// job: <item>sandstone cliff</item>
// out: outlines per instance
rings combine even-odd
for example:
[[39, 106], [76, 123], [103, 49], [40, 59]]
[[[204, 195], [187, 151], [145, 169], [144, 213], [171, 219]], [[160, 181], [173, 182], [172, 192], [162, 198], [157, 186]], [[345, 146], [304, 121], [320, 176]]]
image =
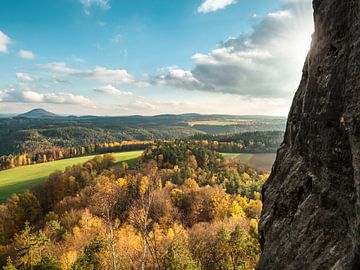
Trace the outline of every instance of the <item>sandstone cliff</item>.
[[360, 59], [360, 0], [313, 0], [315, 26], [312, 47], [305, 62], [302, 79], [290, 110], [284, 142], [278, 151], [277, 158], [270, 177], [263, 189], [264, 206], [259, 228], [261, 244], [263, 251], [257, 270], [310, 269], [360, 269], [360, 237], [359, 233], [360, 211]]

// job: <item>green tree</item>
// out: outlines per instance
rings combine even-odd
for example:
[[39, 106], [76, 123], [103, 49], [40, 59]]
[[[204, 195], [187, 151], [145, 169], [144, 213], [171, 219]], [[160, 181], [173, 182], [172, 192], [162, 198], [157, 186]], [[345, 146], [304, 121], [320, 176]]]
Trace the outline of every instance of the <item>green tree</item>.
[[186, 242], [182, 240], [178, 240], [173, 242], [168, 249], [165, 259], [165, 265], [166, 269], [171, 270], [200, 270], [201, 268], [199, 263], [198, 263], [193, 259], [191, 254], [187, 246]]
[[28, 191], [27, 191], [22, 194], [18, 195], [19, 199], [17, 203], [20, 208], [22, 213], [23, 213], [23, 217], [24, 221], [28, 221], [28, 222], [32, 223], [36, 222], [39, 218], [41, 214], [41, 207], [39, 202], [37, 198], [32, 192]]
[[216, 269], [227, 270], [229, 269], [229, 258], [228, 253], [230, 249], [229, 244], [231, 237], [230, 233], [223, 225], [217, 233], [216, 241], [217, 259], [216, 261], [215, 259], [216, 265], [217, 263]]
[[245, 261], [247, 256], [248, 251], [247, 242], [247, 237], [245, 233], [242, 228], [238, 225], [236, 225], [235, 229], [231, 232], [229, 242], [229, 254], [231, 262], [231, 266], [233, 266], [229, 269], [237, 270], [240, 269], [244, 269], [245, 265]]
[[103, 238], [99, 237], [96, 237], [85, 249], [84, 251], [74, 264], [71, 269], [74, 270], [90, 270], [101, 269], [100, 260], [98, 256], [98, 255], [106, 246], [106, 242]]
[[31, 232], [31, 228], [27, 222], [23, 231], [19, 234], [15, 234], [15, 240], [20, 247], [17, 252], [17, 256], [20, 260], [22, 266], [27, 269], [33, 269], [33, 267], [40, 263], [42, 259], [44, 250], [49, 241], [49, 240], [44, 233], [40, 231], [39, 233], [35, 234]]
[[43, 258], [40, 263], [36, 265], [33, 269], [36, 270], [60, 270], [61, 268], [60, 264], [58, 260], [52, 256], [47, 256]]

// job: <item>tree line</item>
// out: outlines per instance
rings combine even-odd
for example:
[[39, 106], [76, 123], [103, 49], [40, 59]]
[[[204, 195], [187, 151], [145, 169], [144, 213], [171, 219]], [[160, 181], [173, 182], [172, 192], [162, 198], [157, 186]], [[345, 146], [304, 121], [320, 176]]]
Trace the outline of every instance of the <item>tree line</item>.
[[[105, 153], [138, 150], [143, 150], [154, 142], [152, 141], [123, 141], [116, 142], [93, 144], [89, 144], [85, 146], [73, 147], [50, 147], [35, 151], [14, 155], [0, 156], [0, 170], [10, 169], [15, 167], [40, 163], [62, 159], [82, 156], [97, 153]], [[232, 134], [213, 135], [209, 134], [198, 134], [190, 137], [189, 140], [201, 145], [207, 148], [218, 152], [237, 153], [272, 153], [276, 151], [283, 139], [283, 132], [274, 131], [262, 132], [252, 132]]]
[[119, 152], [137, 150], [143, 150], [154, 142], [151, 141], [123, 141], [119, 142], [115, 142], [96, 144], [90, 144], [85, 146], [73, 147], [52, 147], [45, 149], [39, 150], [35, 152], [31, 152], [14, 155], [0, 156], [0, 170], [12, 169], [16, 167], [35, 164], [58, 160], [68, 158], [76, 157], [93, 154], [99, 154], [115, 152]]
[[197, 134], [188, 138], [207, 145], [210, 149], [221, 152], [238, 153], [242, 152], [245, 153], [275, 153], [278, 148], [282, 142], [284, 136], [284, 132], [280, 131], [258, 131], [254, 132], [237, 133], [221, 134]]
[[233, 160], [226, 160], [219, 154], [195, 142], [173, 141], [155, 143], [147, 148], [135, 168], [129, 168], [126, 163], [114, 166], [114, 157], [110, 154], [96, 157], [83, 164], [70, 167], [63, 172], [55, 172], [45, 181], [22, 194], [15, 194], [0, 206], [0, 265], [5, 269], [113, 269], [167, 269], [171, 270], [254, 269], [260, 252], [257, 231], [257, 224], [262, 206], [259, 192], [267, 176]]

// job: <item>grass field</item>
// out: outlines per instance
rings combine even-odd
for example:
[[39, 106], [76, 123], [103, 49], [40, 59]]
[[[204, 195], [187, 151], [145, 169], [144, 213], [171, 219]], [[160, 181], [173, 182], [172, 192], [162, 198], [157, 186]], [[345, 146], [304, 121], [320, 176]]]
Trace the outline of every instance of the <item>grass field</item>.
[[[61, 160], [33, 165], [25, 166], [3, 171], [0, 171], [0, 202], [7, 198], [14, 193], [20, 193], [31, 187], [31, 186], [40, 182], [47, 178], [49, 174], [57, 170], [63, 171], [66, 167], [77, 164], [86, 162], [96, 156], [94, 155], [92, 156], [86, 156]], [[129, 152], [125, 152], [115, 153], [116, 158], [116, 162], [119, 163], [123, 161], [127, 162], [130, 166], [135, 164], [136, 161], [143, 151], [133, 151]]]
[[240, 119], [236, 120], [222, 120], [224, 121], [216, 120], [212, 120], [194, 121], [190, 121], [187, 123], [191, 126], [198, 125], [215, 125], [222, 126], [233, 125], [237, 125], [242, 124], [240, 125], [248, 124], [252, 124], [253, 121], [248, 119]]
[[[57, 170], [63, 170], [67, 167], [76, 164], [83, 163], [93, 158], [95, 155], [87, 156], [61, 160], [45, 163], [27, 166], [19, 167], [10, 170], [0, 171], [0, 202], [6, 199], [14, 193], [20, 193], [28, 189], [32, 186], [46, 179], [48, 175]], [[243, 163], [262, 171], [269, 171], [275, 159], [275, 154], [228, 153], [221, 153], [226, 158], [233, 158], [238, 159]], [[130, 164], [130, 166], [135, 164], [138, 158], [143, 151], [133, 151], [129, 152], [125, 152], [115, 153], [117, 163], [124, 161]]]
[[276, 157], [276, 153], [257, 153], [253, 154], [243, 153], [222, 153], [222, 155], [226, 158], [230, 158], [239, 159], [240, 161], [241, 162], [246, 164], [258, 170], [263, 171], [270, 171], [274, 162]]

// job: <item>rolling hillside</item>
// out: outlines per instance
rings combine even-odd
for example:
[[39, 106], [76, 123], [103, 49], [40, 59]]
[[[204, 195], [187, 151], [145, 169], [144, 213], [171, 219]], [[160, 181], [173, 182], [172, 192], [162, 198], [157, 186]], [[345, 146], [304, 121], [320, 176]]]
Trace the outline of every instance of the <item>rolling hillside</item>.
[[133, 116], [105, 117], [101, 116], [60, 116], [41, 110], [35, 110], [13, 118], [0, 118], [0, 156], [5, 155], [36, 151], [40, 148], [59, 147], [74, 147], [100, 143], [128, 140], [182, 139], [197, 134], [220, 134], [237, 132], [238, 133], [258, 131], [284, 131], [286, 117], [254, 116], [212, 115], [186, 114], [179, 115]]

